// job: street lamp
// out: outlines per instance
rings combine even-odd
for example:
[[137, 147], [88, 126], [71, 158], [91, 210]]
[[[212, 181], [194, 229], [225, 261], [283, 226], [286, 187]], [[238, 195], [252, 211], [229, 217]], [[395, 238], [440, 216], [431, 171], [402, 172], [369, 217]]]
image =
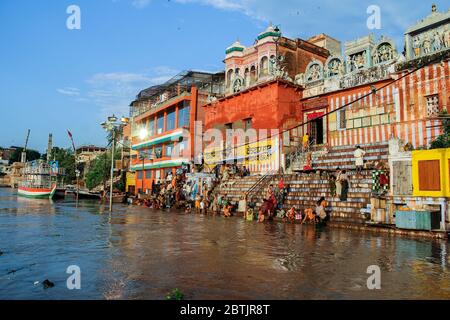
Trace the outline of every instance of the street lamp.
[[129, 123], [129, 119], [124, 117], [119, 120], [115, 115], [108, 117], [107, 121], [102, 123], [101, 126], [108, 132], [112, 133], [112, 147], [111, 156], [110, 189], [110, 212], [112, 212], [113, 196], [113, 187], [114, 165], [115, 143], [117, 132], [121, 130], [123, 127]]
[[274, 32], [278, 35], [273, 37], [276, 46], [276, 50], [275, 65], [277, 71], [279, 68], [279, 60], [280, 62], [279, 53], [279, 41], [280, 41], [282, 37], [279, 26], [275, 26], [274, 31]]

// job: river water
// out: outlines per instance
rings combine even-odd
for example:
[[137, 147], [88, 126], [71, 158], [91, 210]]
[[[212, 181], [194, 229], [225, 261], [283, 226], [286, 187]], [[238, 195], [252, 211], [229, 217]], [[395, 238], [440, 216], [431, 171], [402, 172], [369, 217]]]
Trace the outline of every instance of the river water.
[[[164, 299], [168, 292], [177, 287], [189, 299], [446, 299], [450, 299], [449, 247], [447, 241], [421, 240], [330, 228], [316, 231], [315, 227], [275, 223], [257, 224], [237, 218], [208, 217], [171, 212], [156, 212], [146, 208], [116, 205], [112, 214], [98, 202], [81, 202], [78, 209], [73, 201], [55, 202], [17, 198], [15, 192], [9, 189], [0, 189], [0, 259], [0, 299]], [[66, 271], [70, 265], [80, 266], [81, 274], [81, 290], [69, 290], [65, 282], [69, 276]], [[367, 268], [373, 264], [381, 268], [381, 290], [367, 289]], [[41, 283], [47, 278], [56, 286], [45, 290]]]

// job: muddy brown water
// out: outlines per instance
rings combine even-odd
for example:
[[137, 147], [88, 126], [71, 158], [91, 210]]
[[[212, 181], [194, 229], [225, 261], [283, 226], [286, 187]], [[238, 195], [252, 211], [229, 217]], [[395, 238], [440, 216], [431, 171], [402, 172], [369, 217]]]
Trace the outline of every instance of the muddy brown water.
[[[168, 292], [177, 287], [189, 299], [446, 299], [450, 298], [449, 247], [447, 241], [423, 240], [328, 228], [317, 231], [314, 227], [276, 223], [259, 224], [236, 218], [208, 217], [165, 211], [156, 212], [146, 208], [116, 205], [112, 214], [98, 202], [81, 202], [77, 209], [73, 201], [60, 201], [34, 200], [18, 198], [15, 192], [9, 189], [0, 189], [0, 259], [0, 299], [164, 299]], [[80, 266], [81, 274], [81, 290], [68, 290], [66, 283], [69, 274], [65, 272], [70, 265]], [[372, 265], [380, 266], [381, 273], [381, 290], [368, 290], [367, 285], [367, 268]], [[44, 290], [42, 282], [48, 279], [56, 285], [52, 288]]]

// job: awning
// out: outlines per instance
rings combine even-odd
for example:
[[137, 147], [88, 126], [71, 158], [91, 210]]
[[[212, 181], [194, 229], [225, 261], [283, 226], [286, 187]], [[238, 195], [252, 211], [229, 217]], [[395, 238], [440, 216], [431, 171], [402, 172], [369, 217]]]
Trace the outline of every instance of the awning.
[[169, 134], [158, 137], [142, 143], [133, 145], [131, 150], [137, 150], [160, 144], [166, 142], [172, 141], [176, 141], [181, 137], [183, 137], [183, 131], [181, 130]]
[[149, 170], [154, 169], [158, 169], [174, 167], [181, 166], [190, 162], [188, 159], [170, 159], [172, 160], [168, 160], [151, 163], [145, 163], [144, 166], [141, 164], [139, 164], [131, 166], [130, 170], [135, 171]]

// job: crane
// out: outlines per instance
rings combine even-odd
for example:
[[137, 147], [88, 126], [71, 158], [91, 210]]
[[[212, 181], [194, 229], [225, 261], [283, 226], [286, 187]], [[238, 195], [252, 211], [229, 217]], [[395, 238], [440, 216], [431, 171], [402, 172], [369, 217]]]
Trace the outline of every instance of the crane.
[[29, 139], [30, 133], [30, 129], [28, 129], [28, 131], [26, 139], [24, 148], [21, 155], [21, 161], [22, 163], [26, 163], [26, 157], [27, 147]]

